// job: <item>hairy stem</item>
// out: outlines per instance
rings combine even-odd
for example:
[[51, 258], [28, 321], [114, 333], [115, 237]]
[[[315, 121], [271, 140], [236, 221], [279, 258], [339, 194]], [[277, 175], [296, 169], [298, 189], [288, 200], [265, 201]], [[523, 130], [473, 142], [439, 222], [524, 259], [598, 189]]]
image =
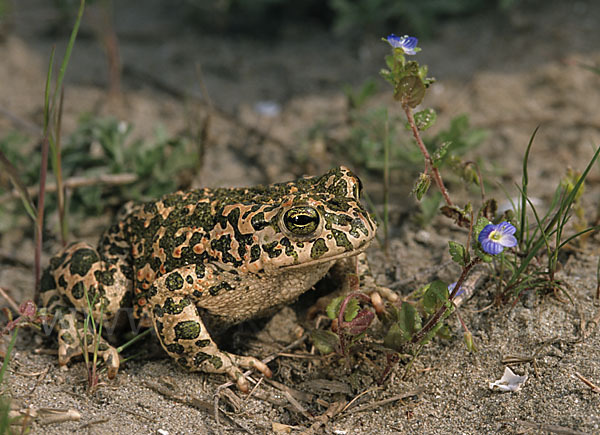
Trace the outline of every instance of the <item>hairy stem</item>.
[[[414, 334], [411, 340], [412, 343], [417, 343], [421, 341], [435, 326], [439, 320], [446, 312], [450, 306], [445, 304], [441, 307], [438, 310], [430, 319], [423, 328]], [[477, 256], [468, 264], [463, 269], [461, 275], [449, 296], [449, 301], [453, 301], [460, 290], [460, 288], [466, 279], [471, 269], [481, 261]]]
[[451, 200], [438, 170], [434, 165], [431, 157], [422, 140], [418, 129], [415, 122], [412, 110], [408, 105], [403, 104], [403, 108], [412, 131], [414, 137], [415, 137], [417, 144], [425, 159], [426, 172], [430, 171], [445, 201], [448, 206], [453, 206], [453, 202]]

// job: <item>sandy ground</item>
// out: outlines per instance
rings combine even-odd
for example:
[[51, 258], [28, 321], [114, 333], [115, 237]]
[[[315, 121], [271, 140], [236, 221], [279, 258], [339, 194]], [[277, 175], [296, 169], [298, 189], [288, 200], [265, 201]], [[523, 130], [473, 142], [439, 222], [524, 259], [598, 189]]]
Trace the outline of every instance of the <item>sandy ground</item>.
[[[186, 372], [163, 354], [152, 336], [138, 346], [144, 355], [127, 363], [112, 382], [101, 375], [102, 386], [93, 394], [86, 392], [84, 364], [78, 363], [65, 372], [57, 366], [53, 341], [22, 332], [4, 387], [19, 407], [75, 409], [81, 416], [80, 421], [49, 424], [32, 423], [31, 433], [217, 433], [272, 433], [275, 423], [290, 426], [291, 433], [381, 434], [404, 433], [450, 434], [511, 433], [600, 433], [599, 395], [575, 377], [576, 372], [599, 385], [600, 379], [599, 335], [591, 321], [598, 313], [596, 272], [599, 250], [598, 236], [591, 236], [587, 244], [562, 256], [560, 274], [572, 300], [528, 293], [514, 305], [493, 305], [495, 287], [488, 282], [460, 310], [480, 349], [475, 355], [466, 352], [457, 318], [451, 319], [452, 339], [435, 341], [426, 347], [407, 380], [402, 380], [404, 366], [397, 367], [381, 387], [376, 382], [386, 364], [382, 352], [362, 351], [349, 369], [332, 358], [306, 357], [311, 343], [304, 343], [270, 364], [276, 383], [263, 382], [249, 398], [232, 390], [220, 398], [220, 425], [214, 420], [213, 395], [226, 378]], [[131, 1], [117, 9], [116, 22], [124, 67], [122, 101], [107, 100], [105, 56], [92, 31], [93, 16], [85, 20], [66, 79], [64, 130], [72, 131], [81, 113], [111, 114], [135, 124], [135, 136], [150, 137], [157, 123], [173, 134], [183, 131], [193, 113], [206, 114], [195, 66], [201, 64], [204, 84], [221, 115], [214, 115], [204, 167], [193, 184], [215, 186], [247, 185], [285, 180], [303, 173], [319, 173], [344, 161], [309, 138], [308, 131], [318, 121], [334, 126], [344, 120], [345, 103], [341, 84], [357, 85], [378, 73], [387, 47], [374, 34], [354, 46], [316, 30], [290, 29], [275, 40], [244, 39], [238, 36], [205, 34], [197, 29], [181, 28], [179, 17], [154, 2]], [[530, 192], [545, 205], [567, 167], [583, 169], [600, 141], [600, 77], [577, 64], [600, 65], [600, 33], [597, 26], [600, 4], [592, 1], [550, 2], [523, 6], [506, 14], [482, 14], [441, 25], [431, 41], [422, 41], [420, 59], [438, 80], [425, 102], [439, 112], [438, 127], [460, 113], [468, 113], [474, 126], [489, 129], [488, 139], [476, 152], [491, 183], [516, 195], [514, 185], [520, 178], [523, 153], [534, 127], [541, 126], [531, 155]], [[57, 14], [42, 1], [21, 0], [15, 4], [15, 18], [0, 47], [0, 107], [34, 126], [39, 125], [46, 65], [52, 43], [64, 50], [65, 36], [48, 36]], [[448, 261], [447, 239], [464, 237], [464, 233], [450, 232], [448, 222], [439, 218], [422, 231], [409, 218], [416, 210], [405, 184], [392, 189], [392, 244], [388, 258], [374, 245], [369, 254], [379, 282], [388, 286], [416, 275], [416, 279], [399, 287], [405, 293], [435, 277], [451, 281], [457, 270], [426, 271]], [[296, 340], [297, 327], [315, 327], [305, 311], [315, 298], [309, 295], [267, 320], [250, 323], [232, 333], [232, 349], [262, 357], [275, 353]], [[25, 221], [0, 235], [0, 250], [8, 259], [0, 260], [0, 282], [18, 301], [31, 297], [33, 248], [30, 231]], [[530, 376], [519, 393], [490, 392], [488, 383], [500, 378], [510, 357], [514, 372]], [[590, 220], [595, 218], [600, 197], [598, 170], [592, 170], [584, 199]], [[92, 242], [110, 220], [107, 215], [76, 228], [77, 236]], [[283, 110], [273, 120], [256, 115], [255, 104], [264, 100], [277, 102]], [[379, 182], [365, 173], [365, 188], [378, 203], [382, 194]], [[26, 128], [4, 115], [0, 117], [0, 132]], [[386, 87], [373, 104], [392, 104]], [[161, 89], [143, 74], [148, 74], [165, 86]], [[340, 414], [339, 410], [360, 395], [354, 403]], [[46, 256], [57, 247], [48, 243]]]

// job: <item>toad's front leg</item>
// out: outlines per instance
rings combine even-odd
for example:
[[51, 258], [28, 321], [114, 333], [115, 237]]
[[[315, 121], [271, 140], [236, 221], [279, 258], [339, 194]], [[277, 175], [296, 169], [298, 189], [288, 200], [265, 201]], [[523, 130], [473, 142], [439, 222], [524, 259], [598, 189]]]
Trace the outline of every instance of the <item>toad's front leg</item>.
[[199, 281], [195, 266], [188, 266], [168, 273], [154, 282], [150, 292], [151, 315], [153, 324], [162, 346], [170, 356], [191, 370], [227, 374], [236, 381], [239, 389], [244, 392], [249, 391], [248, 382], [239, 368], [254, 368], [267, 377], [271, 377], [271, 371], [266, 365], [254, 357], [237, 355], [220, 350], [211, 337], [202, 320], [195, 303], [198, 296], [211, 287], [219, 284], [219, 276], [208, 276]]

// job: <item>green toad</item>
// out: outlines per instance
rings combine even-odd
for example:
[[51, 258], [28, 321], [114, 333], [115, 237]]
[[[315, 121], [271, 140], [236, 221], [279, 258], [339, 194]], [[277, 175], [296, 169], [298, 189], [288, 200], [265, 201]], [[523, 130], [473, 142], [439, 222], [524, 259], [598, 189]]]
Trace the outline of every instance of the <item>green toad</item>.
[[[248, 319], [266, 314], [292, 301], [311, 288], [333, 267], [346, 272], [356, 265], [353, 257], [363, 252], [375, 235], [376, 226], [358, 200], [362, 183], [346, 167], [338, 167], [319, 177], [303, 178], [292, 182], [246, 188], [225, 188], [182, 191], [166, 195], [154, 202], [128, 204], [112, 226], [102, 235], [97, 249], [85, 243], [75, 243], [51, 259], [42, 281], [42, 302], [58, 319], [59, 364], [66, 365], [74, 356], [81, 355], [82, 314], [88, 311], [85, 293], [94, 301], [92, 313], [97, 322], [102, 317], [106, 323], [128, 308], [144, 327], [152, 325], [165, 351], [181, 364], [193, 370], [229, 374], [242, 390], [247, 392], [248, 386], [240, 368], [253, 368], [267, 376], [271, 375], [269, 368], [257, 359], [221, 351], [208, 333]], [[109, 377], [115, 377], [119, 366], [119, 357], [114, 348], [102, 339], [99, 353], [107, 364]]]

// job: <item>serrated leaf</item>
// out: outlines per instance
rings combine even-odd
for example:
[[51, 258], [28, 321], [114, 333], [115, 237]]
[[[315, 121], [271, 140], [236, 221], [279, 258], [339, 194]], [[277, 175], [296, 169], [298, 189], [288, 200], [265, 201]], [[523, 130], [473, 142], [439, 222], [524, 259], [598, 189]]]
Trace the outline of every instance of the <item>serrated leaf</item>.
[[483, 251], [479, 246], [479, 244], [477, 244], [474, 249], [475, 255], [479, 258], [485, 263], [489, 263], [493, 260], [493, 256]]
[[392, 324], [387, 333], [384, 339], [383, 343], [385, 347], [398, 351], [402, 350], [402, 346], [407, 342], [406, 335], [397, 322]]
[[371, 324], [375, 316], [375, 314], [371, 311], [366, 309], [362, 309], [350, 322], [349, 320], [348, 330], [347, 330], [350, 335], [358, 335], [364, 333]]
[[433, 154], [432, 157], [434, 167], [438, 168], [442, 165], [443, 160], [447, 153], [452, 143], [451, 141], [444, 141]]
[[403, 303], [400, 309], [399, 314], [399, 318], [397, 323], [401, 330], [403, 335], [404, 340], [408, 341], [412, 336], [415, 332], [421, 329], [421, 318], [414, 306], [408, 303]]
[[497, 213], [498, 207], [497, 201], [493, 198], [489, 198], [484, 204], [481, 210], [481, 214], [488, 219], [493, 219]]
[[474, 240], [477, 240], [478, 234], [482, 231], [484, 227], [491, 223], [486, 217], [480, 216], [482, 217], [479, 217], [473, 229], [474, 236]]
[[326, 309], [326, 313], [328, 317], [332, 320], [336, 319], [338, 316], [339, 310], [344, 297], [342, 296], [334, 298], [327, 306]]
[[339, 337], [334, 333], [330, 331], [316, 329], [316, 330], [311, 331], [311, 337], [316, 348], [323, 354], [328, 354], [334, 352], [339, 345]]
[[431, 177], [425, 173], [421, 173], [413, 189], [413, 193], [419, 202], [427, 192], [431, 184]]
[[[347, 322], [351, 322], [354, 318], [355, 319], [359, 312], [360, 307], [359, 302], [356, 298], [351, 298], [353, 299], [350, 299], [345, 308], [344, 316], [344, 320]], [[339, 307], [338, 310], [339, 312]]]
[[398, 100], [410, 107], [414, 108], [420, 104], [424, 97], [426, 88], [421, 78], [416, 75], [408, 75], [399, 80], [394, 91], [394, 97]]
[[424, 309], [427, 314], [431, 314], [439, 308], [448, 301], [449, 292], [446, 284], [442, 281], [436, 280], [430, 284], [422, 299]]
[[470, 214], [467, 214], [466, 211], [456, 206], [448, 206], [446, 205], [441, 207], [441, 213], [445, 216], [454, 220], [457, 225], [464, 228], [470, 228]]
[[437, 119], [437, 115], [434, 109], [430, 108], [414, 113], [414, 119], [417, 127], [419, 131], [424, 131], [433, 125]]
[[453, 261], [459, 265], [464, 267], [467, 261], [466, 256], [466, 251], [465, 247], [461, 244], [453, 241], [449, 241], [449, 252]]

